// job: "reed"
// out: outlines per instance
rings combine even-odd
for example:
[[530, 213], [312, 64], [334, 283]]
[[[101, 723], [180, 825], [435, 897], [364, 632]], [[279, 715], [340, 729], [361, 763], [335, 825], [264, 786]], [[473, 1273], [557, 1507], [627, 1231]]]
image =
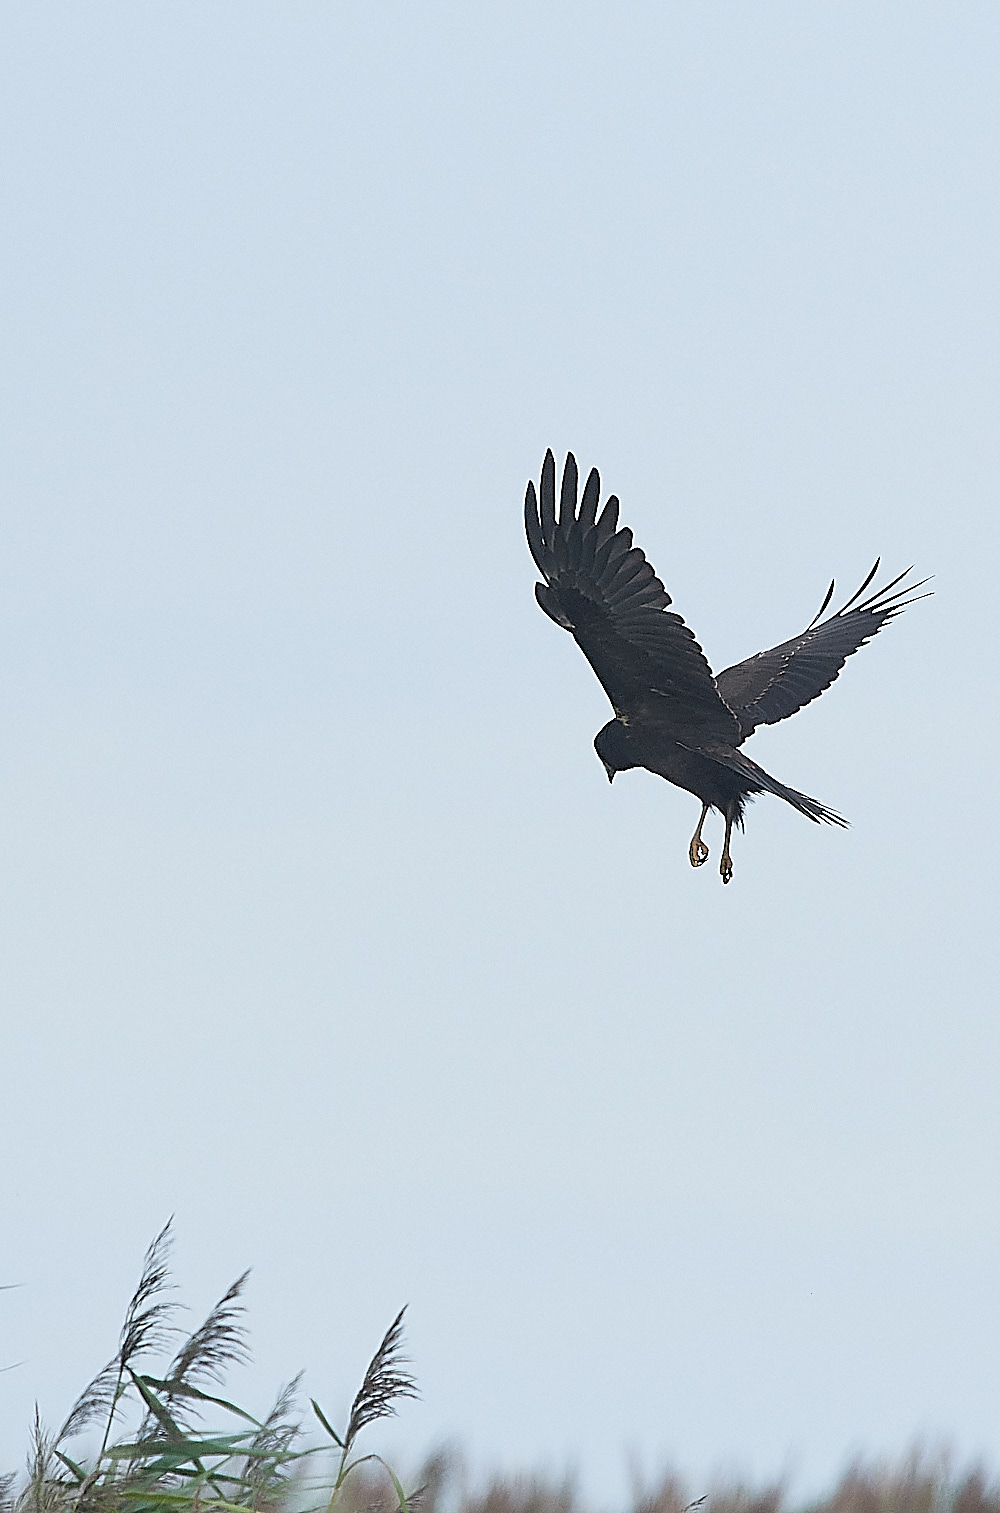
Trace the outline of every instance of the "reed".
[[[173, 1227], [168, 1223], [151, 1244], [125, 1315], [114, 1355], [79, 1395], [58, 1431], [48, 1432], [35, 1411], [25, 1473], [0, 1476], [0, 1513], [589, 1513], [574, 1481], [521, 1474], [498, 1475], [476, 1487], [457, 1453], [437, 1452], [424, 1463], [411, 1493], [381, 1456], [357, 1446], [363, 1433], [418, 1393], [403, 1352], [403, 1310], [396, 1316], [371, 1359], [343, 1429], [338, 1431], [315, 1399], [309, 1400], [322, 1440], [309, 1443], [298, 1403], [301, 1374], [280, 1389], [269, 1413], [261, 1420], [222, 1394], [229, 1368], [249, 1361], [243, 1295], [249, 1272], [237, 1277], [193, 1334], [181, 1331], [169, 1266]], [[918, 1449], [896, 1463], [854, 1462], [827, 1495], [802, 1506], [779, 1481], [756, 1486], [730, 1481], [691, 1501], [681, 1478], [670, 1472], [651, 1485], [636, 1484], [627, 1507], [634, 1513], [805, 1513], [1000, 1513], [1000, 1487], [980, 1466], [956, 1474], [947, 1455]], [[75, 1448], [88, 1433], [95, 1448], [90, 1457]]]
[[[47, 1432], [36, 1409], [25, 1476], [0, 1478], [0, 1513], [255, 1513], [275, 1513], [280, 1508], [305, 1513], [335, 1513], [352, 1476], [377, 1465], [392, 1492], [397, 1513], [410, 1513], [410, 1501], [394, 1471], [376, 1453], [358, 1453], [357, 1440], [367, 1426], [394, 1413], [399, 1400], [417, 1395], [402, 1352], [403, 1311], [399, 1312], [372, 1358], [343, 1431], [337, 1432], [315, 1399], [311, 1407], [326, 1441], [308, 1445], [297, 1405], [301, 1374], [282, 1387], [263, 1421], [221, 1394], [229, 1368], [249, 1361], [242, 1295], [249, 1273], [238, 1276], [195, 1331], [185, 1336], [175, 1321], [178, 1308], [169, 1267], [173, 1228], [169, 1222], [148, 1247], [138, 1284], [126, 1310], [115, 1353], [79, 1395], [58, 1431]], [[74, 1442], [89, 1432], [98, 1448], [90, 1457], [74, 1452]]]

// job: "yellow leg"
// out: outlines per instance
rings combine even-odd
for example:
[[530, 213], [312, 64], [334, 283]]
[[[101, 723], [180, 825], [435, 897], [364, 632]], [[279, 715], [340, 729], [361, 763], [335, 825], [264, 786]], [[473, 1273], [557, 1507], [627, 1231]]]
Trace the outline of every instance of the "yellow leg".
[[726, 821], [725, 836], [720, 868], [720, 873], [724, 884], [729, 884], [733, 875], [733, 866], [730, 851], [730, 843], [732, 827], [735, 815], [735, 805], [728, 805], [726, 813]]
[[689, 859], [692, 867], [700, 867], [707, 860], [709, 853], [708, 848], [701, 838], [702, 828], [709, 809], [709, 804], [703, 804], [702, 812], [695, 832], [689, 847]]

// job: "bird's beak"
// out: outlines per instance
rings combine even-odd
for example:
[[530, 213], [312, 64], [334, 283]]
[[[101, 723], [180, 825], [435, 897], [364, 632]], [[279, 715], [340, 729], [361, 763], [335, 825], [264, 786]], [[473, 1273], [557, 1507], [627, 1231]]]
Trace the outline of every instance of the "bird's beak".
[[603, 764], [607, 773], [609, 783], [612, 783], [614, 779], [616, 770], [605, 761]]

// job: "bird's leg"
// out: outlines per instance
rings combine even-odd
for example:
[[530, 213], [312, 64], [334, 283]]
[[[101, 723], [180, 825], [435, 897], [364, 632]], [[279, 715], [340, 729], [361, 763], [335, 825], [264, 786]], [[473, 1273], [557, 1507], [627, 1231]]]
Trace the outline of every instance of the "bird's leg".
[[700, 867], [708, 858], [709, 850], [701, 838], [702, 828], [710, 806], [703, 802], [702, 812], [695, 832], [689, 847], [689, 859], [692, 867]]
[[725, 836], [720, 868], [720, 873], [724, 884], [729, 884], [733, 875], [733, 866], [730, 851], [731, 832], [736, 812], [736, 806], [734, 802], [727, 804], [725, 819]]

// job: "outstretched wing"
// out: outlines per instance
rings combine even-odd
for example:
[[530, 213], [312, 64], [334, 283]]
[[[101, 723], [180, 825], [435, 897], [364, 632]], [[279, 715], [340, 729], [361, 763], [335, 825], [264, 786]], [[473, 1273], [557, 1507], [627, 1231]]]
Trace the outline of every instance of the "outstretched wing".
[[736, 718], [722, 700], [701, 647], [678, 614], [666, 611], [672, 599], [626, 528], [618, 530], [618, 499], [611, 495], [598, 518], [600, 479], [596, 469], [591, 471], [577, 510], [578, 475], [575, 457], [568, 453], [563, 474], [558, 521], [556, 517], [554, 456], [549, 449], [544, 460], [538, 501], [533, 482], [528, 483], [525, 501], [525, 527], [532, 556], [546, 582], [535, 586], [540, 607], [559, 625], [572, 632], [619, 713], [652, 695], [661, 695], [672, 718], [684, 721], [687, 726], [731, 744], [740, 738]]
[[718, 691], [738, 717], [744, 740], [758, 725], [775, 723], [795, 713], [826, 690], [837, 677], [846, 660], [915, 599], [912, 595], [929, 580], [903, 585], [912, 567], [858, 604], [880, 567], [878, 559], [862, 585], [843, 607], [824, 621], [820, 619], [833, 596], [833, 582], [814, 621], [798, 636], [718, 673]]

